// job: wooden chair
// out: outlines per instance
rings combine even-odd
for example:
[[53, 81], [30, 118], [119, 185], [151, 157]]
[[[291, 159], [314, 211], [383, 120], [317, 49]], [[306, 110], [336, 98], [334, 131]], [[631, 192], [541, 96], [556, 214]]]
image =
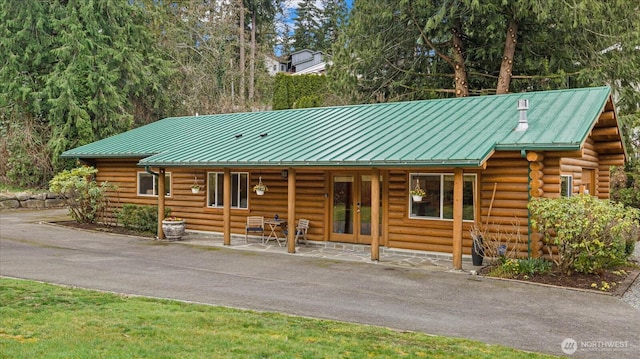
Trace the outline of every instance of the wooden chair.
[[304, 239], [304, 243], [308, 246], [307, 237], [307, 233], [309, 226], [309, 222], [311, 222], [307, 219], [300, 219], [296, 227], [295, 243], [298, 244], [298, 240], [300, 236]]
[[261, 235], [261, 242], [264, 242], [264, 216], [248, 216], [245, 231], [245, 242], [248, 243], [248, 236], [249, 232], [260, 233]]

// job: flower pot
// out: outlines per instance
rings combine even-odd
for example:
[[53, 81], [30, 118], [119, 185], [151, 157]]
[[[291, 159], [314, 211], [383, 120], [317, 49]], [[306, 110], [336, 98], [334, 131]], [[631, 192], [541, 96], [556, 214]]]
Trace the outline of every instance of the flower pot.
[[478, 236], [480, 237], [474, 237], [473, 239], [472, 250], [472, 261], [474, 266], [481, 266], [483, 263], [484, 253], [483, 244], [483, 240], [482, 236]]
[[184, 235], [185, 231], [185, 220], [176, 221], [166, 220], [162, 220], [162, 228], [166, 239], [171, 240], [179, 240]]
[[414, 202], [418, 202], [422, 201], [423, 196], [417, 195], [412, 195], [413, 200]]
[[256, 194], [260, 196], [264, 195], [264, 190], [256, 190]]
[[199, 193], [199, 188], [191, 188], [192, 192], [192, 193], [196, 194]]

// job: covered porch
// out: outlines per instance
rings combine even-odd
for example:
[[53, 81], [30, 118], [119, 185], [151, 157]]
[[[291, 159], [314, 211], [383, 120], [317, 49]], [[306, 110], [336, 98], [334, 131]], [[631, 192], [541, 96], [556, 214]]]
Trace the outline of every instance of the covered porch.
[[[381, 248], [402, 248], [449, 253], [455, 269], [462, 269], [463, 239], [467, 241], [466, 246], [471, 247], [463, 225], [463, 168], [450, 170], [453, 180], [452, 202], [450, 206], [452, 211], [451, 220], [429, 221], [410, 217], [411, 200], [406, 185], [401, 188], [396, 183], [408, 183], [406, 176], [398, 177], [398, 173], [410, 173], [410, 170], [400, 172], [386, 169], [369, 168], [309, 170], [292, 167], [250, 170], [226, 168], [221, 170], [181, 169], [160, 167], [157, 178], [159, 188], [167, 187], [166, 181], [171, 181], [169, 196], [160, 190], [157, 199], [159, 217], [162, 217], [168, 202], [171, 206], [173, 215], [190, 218], [188, 228], [209, 231], [213, 220], [218, 222], [224, 245], [231, 245], [232, 234], [241, 232], [240, 226], [244, 221], [243, 217], [259, 215], [269, 220], [276, 214], [291, 226], [303, 218], [311, 220], [309, 237], [314, 241], [342, 245], [366, 245], [370, 260], [379, 261]], [[207, 190], [197, 194], [188, 194], [186, 173], [195, 173], [195, 181], [206, 185]], [[287, 253], [296, 253], [295, 231], [289, 229], [286, 244]], [[263, 195], [259, 196], [250, 190], [259, 180], [263, 181], [270, 189]], [[197, 210], [200, 214], [196, 215], [191, 205], [179, 205], [186, 203], [193, 204], [195, 198], [201, 198], [195, 201], [206, 205]], [[419, 239], [429, 237], [428, 231], [443, 232], [436, 235], [444, 238], [433, 241]], [[237, 183], [245, 172], [247, 177], [247, 185]], [[413, 230], [402, 229], [405, 222], [412, 222]], [[237, 197], [245, 185], [246, 198]], [[163, 239], [162, 226], [158, 224], [158, 237]], [[390, 237], [390, 232], [401, 233]], [[436, 221], [436, 228], [430, 227]]]

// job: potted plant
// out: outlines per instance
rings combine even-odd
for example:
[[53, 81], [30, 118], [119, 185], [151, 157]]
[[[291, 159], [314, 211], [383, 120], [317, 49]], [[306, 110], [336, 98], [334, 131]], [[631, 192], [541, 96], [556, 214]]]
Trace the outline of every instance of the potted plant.
[[425, 195], [426, 194], [424, 190], [420, 188], [419, 184], [416, 180], [416, 185], [414, 189], [410, 190], [410, 194], [412, 195], [413, 199], [413, 201], [417, 202], [422, 201], [422, 199]]
[[194, 181], [192, 186], [191, 187], [192, 193], [196, 194], [199, 193], [200, 187], [198, 183], [197, 177], [198, 176], [194, 177]]
[[181, 239], [185, 232], [185, 226], [186, 228], [185, 222], [183, 218], [173, 216], [165, 217], [165, 218], [162, 222], [162, 228], [166, 239], [172, 240], [176, 240]]
[[253, 187], [253, 189], [256, 193], [256, 194], [260, 196], [265, 194], [263, 193], [268, 190], [267, 186], [262, 183], [261, 177], [259, 177], [259, 183]]
[[484, 254], [484, 249], [483, 236], [481, 231], [477, 225], [475, 225], [470, 229], [470, 233], [473, 241], [472, 244], [472, 261], [474, 266], [480, 266], [483, 264]]

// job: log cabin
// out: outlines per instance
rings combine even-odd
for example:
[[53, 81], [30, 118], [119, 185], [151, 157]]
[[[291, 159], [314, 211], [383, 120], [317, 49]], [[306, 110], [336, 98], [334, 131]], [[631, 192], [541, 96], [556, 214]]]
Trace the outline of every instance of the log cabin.
[[[185, 218], [188, 230], [222, 233], [226, 245], [230, 244], [232, 235], [244, 235], [247, 215], [272, 218], [276, 214], [292, 223], [301, 218], [311, 220], [307, 238], [312, 241], [370, 244], [371, 260], [378, 260], [380, 247], [445, 253], [452, 256], [454, 268], [461, 268], [462, 256], [470, 254], [472, 245], [471, 227], [481, 225], [494, 234], [521, 238], [511, 244], [518, 255], [538, 257], [543, 254], [542, 237], [531, 231], [527, 204], [533, 196], [550, 198], [583, 193], [607, 199], [610, 193], [610, 167], [623, 165], [627, 157], [609, 86], [474, 97], [259, 112], [206, 115], [168, 118], [64, 152], [62, 158], [75, 158], [98, 169], [97, 180], [118, 185], [117, 193], [109, 193], [117, 208], [123, 203], [158, 205], [160, 214], [169, 205], [173, 215]], [[269, 188], [265, 195], [258, 195], [251, 189], [261, 181]], [[289, 231], [287, 251], [295, 254], [294, 231]], [[409, 194], [417, 186], [425, 195], [415, 199]], [[195, 184], [202, 188], [197, 194], [190, 188]]]

